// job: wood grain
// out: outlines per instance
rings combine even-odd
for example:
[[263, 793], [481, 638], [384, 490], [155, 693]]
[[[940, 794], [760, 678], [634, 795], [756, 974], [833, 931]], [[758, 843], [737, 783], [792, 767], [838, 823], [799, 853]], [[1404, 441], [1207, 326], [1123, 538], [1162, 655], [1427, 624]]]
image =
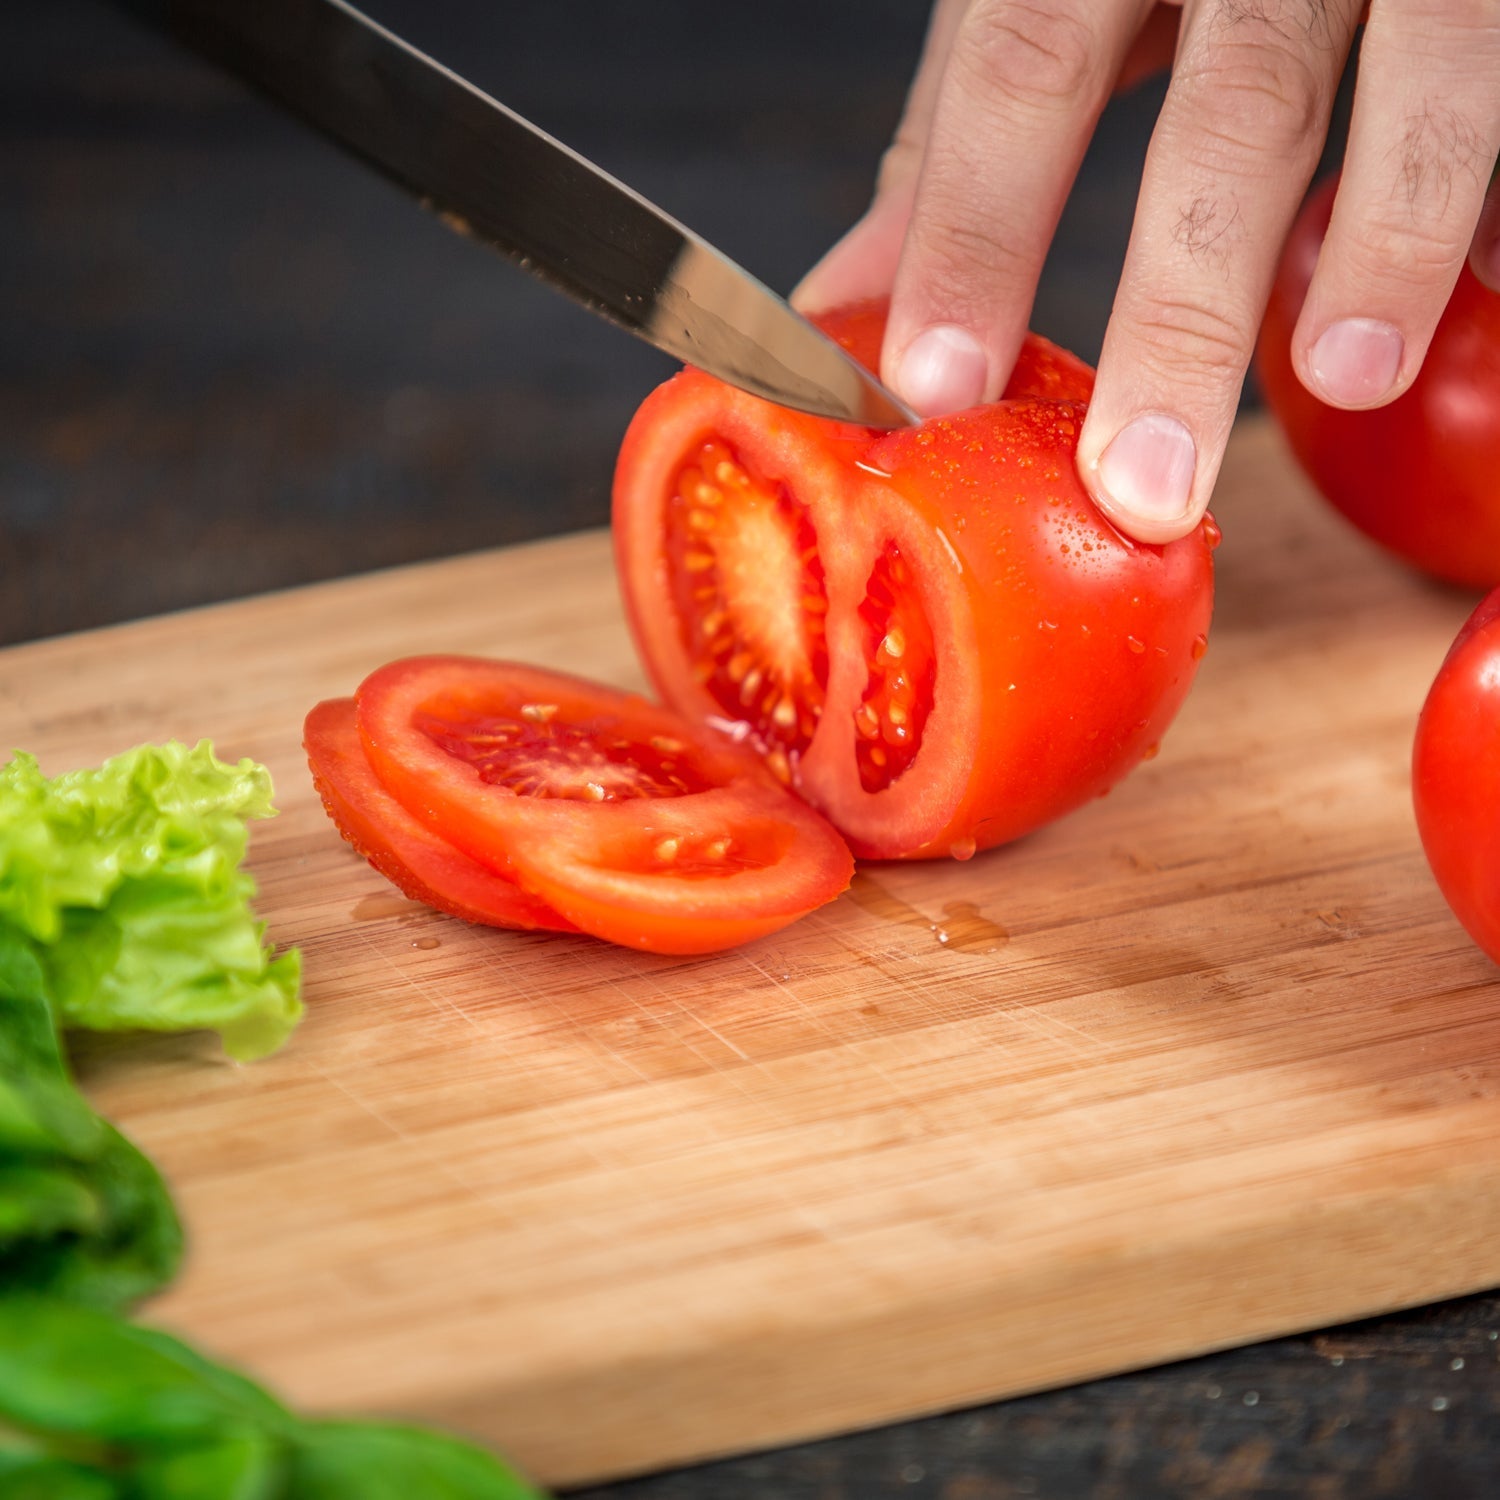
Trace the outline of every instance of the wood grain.
[[162, 1164], [181, 1200], [194, 1246], [186, 1276], [151, 1312], [313, 1408], [382, 1410], [454, 1424], [496, 1443], [548, 1483], [583, 1481], [969, 1403], [1485, 1287], [1500, 1281], [1500, 988], [1431, 885], [1412, 826], [1405, 769], [1416, 708], [1470, 601], [1409, 579], [1313, 504], [1268, 431], [1252, 422], [1237, 433], [1215, 506], [1224, 525], [1217, 618], [1199, 684], [1159, 755], [1110, 796], [1023, 843], [964, 864], [864, 868], [849, 896], [772, 940], [707, 960], [657, 960], [575, 939], [479, 932], [406, 903], [343, 848], [313, 798], [297, 744], [302, 712], [389, 656], [433, 648], [515, 655], [639, 686], [599, 534], [370, 576], [0, 652], [0, 726], [56, 771], [147, 738], [212, 736], [222, 753], [263, 758], [276, 776], [284, 816], [258, 829], [251, 856], [273, 936], [305, 948], [310, 1018], [283, 1055], [244, 1069], [223, 1064], [202, 1038], [90, 1040], [79, 1051], [90, 1094]]

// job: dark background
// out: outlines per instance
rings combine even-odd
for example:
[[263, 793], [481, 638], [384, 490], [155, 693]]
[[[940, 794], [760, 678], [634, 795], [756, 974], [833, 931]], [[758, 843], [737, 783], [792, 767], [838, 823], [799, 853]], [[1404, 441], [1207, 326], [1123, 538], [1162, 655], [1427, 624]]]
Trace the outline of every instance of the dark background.
[[[7, 0], [0, 11], [0, 644], [308, 580], [604, 523], [615, 447], [636, 404], [673, 365], [451, 232], [365, 168], [124, 16], [86, 0]], [[862, 210], [919, 50], [926, 15], [918, 0], [765, 0], [738, 8], [675, 0], [587, 4], [372, 0], [378, 17], [651, 197], [784, 292]], [[1089, 358], [1097, 354], [1157, 90], [1120, 101], [1099, 138], [1040, 295], [1035, 325]]]
[[[449, 232], [363, 168], [110, 8], [85, 0], [6, 0], [0, 11], [0, 644], [306, 581], [604, 523], [615, 447], [634, 407], [671, 364]], [[1021, 1496], [1156, 1500], [1172, 1497], [1490, 1497], [1500, 1492], [1500, 1298], [1489, 1296], [966, 1412], [587, 1492], [592, 1500], [1004, 1500]], [[370, 0], [375, 15], [654, 198], [781, 291], [860, 213], [916, 58], [926, 15], [920, 0], [763, 0], [736, 8], [679, 0], [580, 4]], [[1091, 359], [1098, 353], [1159, 88], [1148, 87], [1113, 104], [1086, 164], [1040, 290], [1033, 325]]]

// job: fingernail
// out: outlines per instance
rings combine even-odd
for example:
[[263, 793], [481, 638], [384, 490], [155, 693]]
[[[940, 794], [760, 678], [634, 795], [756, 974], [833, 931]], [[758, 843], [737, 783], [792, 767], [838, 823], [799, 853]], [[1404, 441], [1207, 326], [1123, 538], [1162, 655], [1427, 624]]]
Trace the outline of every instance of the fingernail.
[[1314, 343], [1308, 355], [1309, 372], [1325, 399], [1337, 405], [1355, 407], [1368, 405], [1382, 398], [1396, 382], [1404, 347], [1403, 335], [1394, 327], [1377, 319], [1349, 318], [1331, 324]]
[[901, 356], [897, 371], [896, 390], [914, 410], [924, 417], [945, 414], [976, 405], [983, 399], [988, 367], [986, 352], [972, 333], [958, 326], [941, 324], [929, 326], [913, 339]]
[[1119, 515], [1156, 523], [1176, 522], [1187, 514], [1196, 462], [1196, 447], [1191, 433], [1181, 421], [1164, 413], [1149, 412], [1132, 420], [1111, 440], [1098, 461], [1097, 478], [1110, 507]]

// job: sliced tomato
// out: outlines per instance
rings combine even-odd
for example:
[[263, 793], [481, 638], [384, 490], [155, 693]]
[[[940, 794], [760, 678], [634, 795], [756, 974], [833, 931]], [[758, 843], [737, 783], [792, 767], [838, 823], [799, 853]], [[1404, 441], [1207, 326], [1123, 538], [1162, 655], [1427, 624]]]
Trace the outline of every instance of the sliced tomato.
[[[887, 434], [788, 412], [688, 368], [647, 397], [624, 439], [614, 486], [614, 537], [628, 617], [653, 681], [667, 703], [693, 718], [731, 731], [759, 749], [776, 777], [829, 816], [861, 857], [969, 856], [1026, 833], [1105, 791], [1154, 749], [1187, 693], [1208, 638], [1216, 529], [1211, 522], [1166, 547], [1137, 544], [1120, 535], [1094, 506], [1075, 475], [1074, 452], [1093, 373], [1072, 355], [1032, 337], [1004, 401]], [[874, 364], [885, 307], [866, 303], [828, 316], [824, 326], [859, 358]]]
[[315, 785], [328, 814], [354, 849], [408, 897], [473, 923], [519, 929], [575, 931], [574, 925], [511, 879], [472, 860], [411, 815], [384, 787], [371, 768], [358, 734], [352, 697], [319, 702], [305, 720], [304, 745]]
[[473, 657], [427, 656], [393, 662], [371, 674], [355, 692], [356, 722], [365, 757], [382, 785], [420, 824], [471, 859], [506, 878], [583, 931], [628, 946], [666, 953], [696, 953], [730, 947], [776, 930], [837, 896], [853, 875], [850, 851], [826, 820], [780, 788], [754, 752], [647, 700], [557, 672]]

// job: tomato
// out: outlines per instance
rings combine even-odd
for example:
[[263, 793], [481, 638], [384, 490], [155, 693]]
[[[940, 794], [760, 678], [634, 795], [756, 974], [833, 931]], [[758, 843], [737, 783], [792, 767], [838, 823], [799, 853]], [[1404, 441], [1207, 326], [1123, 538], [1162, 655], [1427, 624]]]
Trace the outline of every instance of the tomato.
[[[689, 367], [648, 396], [624, 438], [614, 485], [614, 539], [627, 612], [639, 650], [664, 701], [692, 718], [724, 729], [759, 750], [778, 779], [825, 813], [862, 857], [960, 856], [1016, 838], [1107, 790], [1153, 749], [1186, 695], [1205, 646], [1212, 601], [1212, 522], [1167, 547], [1133, 543], [1117, 532], [1094, 506], [1074, 473], [1074, 449], [1093, 373], [1074, 357], [1036, 337], [1028, 339], [1006, 400], [888, 434], [784, 411]], [[886, 309], [871, 302], [830, 315], [824, 327], [873, 367]]]
[[1437, 578], [1478, 588], [1500, 584], [1500, 487], [1495, 476], [1500, 453], [1500, 296], [1483, 287], [1465, 265], [1439, 324], [1421, 370], [1409, 389], [1393, 402], [1372, 410], [1348, 411], [1326, 406], [1300, 383], [1291, 364], [1290, 343], [1331, 215], [1336, 179], [1328, 179], [1311, 195], [1287, 240], [1258, 343], [1255, 369], [1265, 398], [1297, 460], [1320, 493], [1358, 529], [1393, 554]]
[[579, 929], [614, 942], [662, 953], [698, 953], [729, 947], [775, 931], [838, 895], [852, 878], [852, 860], [846, 845], [823, 818], [779, 787], [753, 752], [640, 697], [544, 669], [462, 656], [427, 656], [394, 661], [368, 676], [355, 693], [355, 722], [366, 762], [382, 787], [425, 829]]
[[478, 864], [416, 819], [383, 787], [371, 768], [358, 735], [353, 698], [322, 701], [307, 715], [303, 739], [315, 785], [330, 817], [353, 848], [410, 898], [474, 923], [519, 929], [576, 930], [571, 923], [520, 887], [513, 879]]
[[1484, 598], [1457, 636], [1435, 678], [1419, 716], [1413, 751], [1412, 790], [1418, 829], [1426, 857], [1444, 897], [1466, 930], [1490, 957], [1500, 963], [1500, 592], [1498, 588]]

